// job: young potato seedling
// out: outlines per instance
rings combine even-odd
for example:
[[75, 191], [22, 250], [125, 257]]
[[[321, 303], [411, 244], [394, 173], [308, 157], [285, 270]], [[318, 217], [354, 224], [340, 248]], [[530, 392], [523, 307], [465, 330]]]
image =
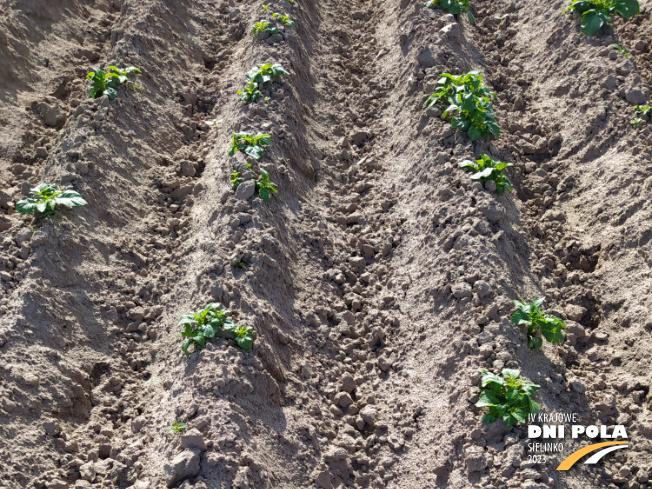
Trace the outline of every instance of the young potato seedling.
[[634, 108], [636, 113], [641, 116], [645, 118], [649, 121], [652, 117], [652, 106], [648, 105], [642, 106], [637, 104]]
[[286, 14], [273, 13], [272, 17], [276, 19], [287, 28], [295, 28], [295, 22], [290, 19]]
[[517, 309], [510, 319], [515, 325], [527, 327], [527, 332], [528, 346], [532, 349], [540, 348], [542, 345], [542, 339], [538, 332], [547, 340], [552, 344], [562, 342], [564, 338], [562, 331], [566, 329], [565, 325], [561, 318], [548, 314], [540, 307], [546, 298], [543, 298], [531, 300], [529, 304], [525, 302], [513, 301]]
[[257, 22], [253, 25], [252, 32], [256, 38], [261, 33], [266, 32], [272, 35], [278, 33], [278, 28], [271, 23], [270, 21], [266, 20], [262, 20]]
[[258, 160], [262, 157], [264, 150], [263, 146], [268, 146], [271, 142], [271, 136], [267, 134], [263, 134], [259, 133], [254, 136], [250, 133], [245, 132], [233, 133], [228, 153], [230, 156], [234, 156], [237, 151], [240, 151]]
[[265, 83], [269, 83], [275, 81], [279, 81], [282, 75], [289, 75], [289, 72], [285, 70], [281, 64], [277, 63], [274, 64], [270, 63], [268, 64], [263, 64], [253, 67], [250, 71], [245, 74], [247, 80], [256, 82], [261, 88]]
[[137, 67], [128, 67], [123, 70], [113, 66], [108, 66], [103, 70], [97, 69], [87, 74], [87, 79], [91, 80], [92, 83], [89, 89], [89, 96], [94, 99], [105, 95], [112, 100], [116, 97], [118, 87], [124, 84], [138, 90], [141, 90], [136, 84], [128, 79], [128, 75], [132, 73], [142, 73]]
[[626, 20], [640, 12], [640, 8], [638, 0], [572, 0], [571, 4], [563, 12], [576, 11], [580, 16], [580, 23], [584, 33], [588, 36], [596, 35], [603, 26], [611, 24], [613, 15], [618, 14]]
[[251, 80], [240, 90], [236, 92], [240, 96], [238, 100], [245, 102], [253, 102], [257, 100], [261, 97], [261, 93], [259, 90], [259, 86], [257, 82]]
[[625, 57], [629, 57], [631, 54], [631, 52], [626, 49], [619, 44], [615, 43], [610, 46], [620, 53]]
[[471, 179], [480, 181], [484, 184], [488, 181], [494, 181], [496, 186], [495, 191], [497, 195], [503, 195], [506, 188], [511, 193], [512, 186], [510, 180], [504, 173], [504, 169], [513, 166], [513, 164], [494, 161], [486, 155], [482, 154], [478, 160], [473, 161], [469, 160], [465, 160], [459, 163], [459, 167], [472, 172]]
[[237, 189], [242, 182], [242, 175], [240, 171], [235, 170], [231, 173], [230, 177], [232, 188], [233, 190], [237, 190]]
[[[236, 169], [233, 169], [235, 170], [231, 173], [230, 178], [233, 190], [237, 190], [237, 189], [242, 182], [243, 180], [242, 173]], [[251, 163], [250, 163], [246, 165], [246, 170], [250, 170], [252, 167]]]
[[256, 190], [260, 199], [266, 202], [270, 200], [272, 195], [273, 194], [277, 193], [276, 184], [270, 181], [268, 172], [262, 169], [260, 171], [261, 173], [259, 178], [255, 182], [256, 186]]
[[168, 435], [180, 434], [184, 432], [186, 430], [187, 426], [186, 424], [181, 422], [175, 421], [171, 426], [167, 428], [166, 433]]
[[206, 125], [210, 127], [218, 127], [222, 125], [223, 121], [223, 119], [218, 119], [220, 120], [214, 119], [213, 120], [209, 120], [204, 122], [205, 124]]
[[238, 346], [243, 349], [251, 349], [253, 345], [253, 341], [255, 335], [252, 328], [246, 325], [240, 326], [233, 325], [228, 328], [226, 327], [224, 329], [233, 335]]
[[475, 19], [470, 10], [470, 0], [430, 0], [425, 3], [425, 7], [433, 9], [438, 7], [448, 13], [455, 15], [459, 15], [466, 12], [468, 20], [472, 24], [474, 23]]
[[53, 214], [57, 206], [72, 207], [87, 205], [87, 203], [78, 192], [71, 190], [61, 189], [55, 184], [42, 184], [30, 190], [32, 197], [21, 200], [16, 203], [16, 209], [19, 213], [26, 214], [33, 213], [38, 217], [47, 216]]
[[640, 116], [630, 121], [630, 125], [632, 125], [632, 127], [636, 127], [640, 125], [640, 124], [644, 124], [648, 122], [652, 119], [652, 106], [647, 105], [643, 106], [637, 105], [634, 107], [636, 114]]
[[639, 126], [641, 124], [647, 122], [643, 119], [639, 118], [636, 118], [630, 121], [630, 125], [635, 128]]
[[500, 135], [500, 128], [496, 122], [491, 99], [497, 98], [495, 94], [483, 85], [481, 73], [477, 72], [471, 72], [464, 75], [454, 76], [449, 73], [442, 74], [436, 86], [436, 91], [424, 103], [424, 107], [428, 108], [436, 104], [446, 108], [441, 115], [444, 120], [451, 116], [451, 125], [456, 129], [466, 132], [473, 142], [481, 136], [487, 140], [491, 133], [498, 139]]
[[533, 394], [541, 387], [526, 380], [520, 380], [520, 371], [515, 369], [502, 369], [502, 377], [482, 369], [482, 376], [481, 385], [483, 389], [475, 406], [481, 408], [486, 407], [490, 410], [482, 416], [483, 423], [491, 423], [500, 418], [506, 426], [513, 426], [519, 423], [526, 423], [528, 414], [537, 414], [540, 410], [540, 406], [532, 398]]
[[[254, 67], [245, 75], [247, 79], [247, 85], [236, 93], [240, 95], [239, 101], [250, 102], [255, 101], [261, 97], [261, 93], [259, 89], [263, 87], [264, 84], [279, 80], [282, 74], [290, 74], [279, 64], [269, 64], [265, 64]], [[264, 100], [268, 101], [269, 97]]]
[[180, 337], [187, 338], [182, 344], [181, 348], [185, 355], [190, 356], [189, 347], [194, 344], [196, 352], [207, 343], [206, 342], [214, 338], [217, 333], [223, 328], [230, 327], [233, 323], [232, 319], [227, 318], [229, 311], [223, 308], [221, 304], [217, 303], [210, 303], [200, 310], [183, 316], [179, 322], [179, 326], [183, 326], [184, 330], [179, 335]]

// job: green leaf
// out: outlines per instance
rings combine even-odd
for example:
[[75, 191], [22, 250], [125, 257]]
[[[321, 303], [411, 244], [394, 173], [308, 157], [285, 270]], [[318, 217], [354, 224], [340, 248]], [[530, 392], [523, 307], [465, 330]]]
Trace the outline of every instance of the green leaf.
[[59, 196], [55, 198], [57, 204], [60, 204], [72, 207], [87, 205], [87, 202], [82, 198], [80, 194], [74, 191], [66, 191]]
[[482, 135], [481, 133], [475, 126], [471, 125], [468, 130], [468, 136], [470, 137], [471, 141], [475, 141]]
[[475, 405], [477, 407], [487, 407], [494, 406], [500, 404], [500, 401], [495, 394], [490, 391], [483, 391]]
[[248, 155], [258, 160], [263, 156], [264, 150], [262, 147], [258, 146], [246, 146], [244, 152]]
[[511, 414], [517, 421], [518, 422], [522, 423], [526, 423], [528, 412], [529, 411], [523, 408], [516, 408], [511, 411]]
[[33, 213], [36, 211], [36, 202], [32, 199], [23, 199], [16, 203], [16, 210], [20, 213], [24, 214]]
[[474, 24], [475, 20], [475, 18], [471, 12], [472, 11], [468, 11], [467, 15], [468, 21], [472, 24]]
[[628, 19], [633, 16], [640, 12], [640, 8], [638, 0], [616, 0], [614, 5], [615, 11], [625, 19]]
[[534, 300], [534, 299], [531, 301], [531, 305], [536, 308], [538, 308], [542, 305], [546, 298], [545, 295], [544, 297]]
[[259, 192], [259, 197], [265, 202], [269, 201], [271, 197], [269, 190], [265, 189], [260, 189]]
[[502, 370], [502, 375], [507, 378], [515, 380], [518, 380], [520, 377], [520, 371], [517, 369], [508, 369], [506, 368]]
[[36, 209], [37, 211], [42, 213], [46, 211], [47, 207], [47, 202], [43, 201], [36, 203]]
[[492, 373], [485, 371], [483, 371], [483, 375], [481, 385], [483, 387], [485, 387], [491, 383], [495, 383], [499, 385], [504, 385], [504, 379], [501, 377]]
[[537, 349], [541, 347], [542, 345], [542, 338], [538, 336], [531, 336], [528, 340], [528, 344], [529, 348], [533, 349]]
[[540, 410], [540, 405], [536, 402], [532, 400], [531, 399], [529, 403], [530, 409], [530, 413], [533, 414], [537, 414]]
[[489, 122], [487, 125], [488, 131], [497, 139], [499, 138], [500, 134], [500, 127], [494, 122]]
[[493, 173], [494, 172], [494, 168], [488, 168], [476, 173], [471, 176], [471, 179], [476, 180], [486, 179], [490, 177]]
[[111, 100], [115, 99], [117, 92], [118, 91], [113, 88], [107, 88], [104, 92], [108, 97]]
[[530, 323], [530, 316], [527, 312], [522, 309], [518, 309], [511, 317], [510, 319], [514, 324], [519, 325], [529, 325]]
[[457, 165], [461, 168], [470, 169], [474, 171], [478, 171], [478, 166], [474, 161], [468, 160], [464, 160]]
[[196, 321], [194, 317], [195, 316], [185, 315], [183, 316], [182, 316], [178, 324], [179, 325], [181, 326], [186, 325], [192, 325], [196, 324]]
[[498, 419], [499, 415], [494, 411], [489, 411], [489, 412], [483, 415], [482, 420], [483, 423], [490, 423], [494, 422]]
[[271, 136], [268, 134], [258, 134], [255, 138], [257, 144], [258, 144], [262, 146], [266, 146], [271, 144]]
[[240, 348], [247, 350], [247, 349], [251, 349], [253, 345], [253, 338], [249, 335], [245, 335], [247, 336], [236, 338], [236, 342]]
[[470, 122], [461, 118], [453, 118], [451, 121], [451, 126], [456, 129], [466, 132], [470, 126]]
[[223, 330], [227, 332], [234, 333], [237, 329], [237, 327], [233, 321], [229, 319], [224, 322], [223, 326]]
[[600, 12], [594, 9], [590, 9], [583, 13], [581, 19], [581, 26], [583, 30], [586, 35], [591, 36], [595, 35], [605, 23], [605, 16]]
[[542, 325], [541, 329], [541, 333], [545, 338], [545, 339], [551, 343], [558, 343], [563, 342], [564, 336], [560, 329], [557, 327], [553, 329], [546, 327]]

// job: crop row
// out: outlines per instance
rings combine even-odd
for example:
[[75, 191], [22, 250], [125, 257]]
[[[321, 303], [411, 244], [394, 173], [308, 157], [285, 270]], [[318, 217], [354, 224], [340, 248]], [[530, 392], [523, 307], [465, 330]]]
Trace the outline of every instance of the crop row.
[[[496, 121], [492, 102], [497, 96], [484, 85], [482, 75], [476, 71], [457, 76], [442, 72], [433, 94], [424, 102], [424, 108], [441, 107], [441, 119], [448, 120], [453, 128], [467, 134], [471, 141], [500, 137], [500, 127]], [[482, 394], [475, 406], [488, 409], [482, 420], [489, 422], [500, 419], [510, 426], [526, 420], [528, 414], [539, 412], [539, 405], [531, 398], [539, 386], [520, 379], [520, 371], [505, 369], [500, 376], [484, 371], [482, 378]], [[219, 303], [209, 303], [202, 309], [183, 316], [180, 321], [183, 353], [189, 356], [191, 346], [195, 352], [217, 336], [231, 338], [242, 349], [252, 349], [255, 333], [249, 325], [237, 325], [229, 317], [230, 312]], [[238, 132], [232, 134], [227, 154], [232, 157], [239, 153], [254, 160], [243, 167], [234, 168], [230, 175], [231, 187], [236, 191], [247, 181], [254, 187], [254, 193], [265, 203], [278, 191], [267, 170], [259, 168], [256, 175], [253, 165], [263, 157], [265, 149], [273, 141], [270, 134]], [[516, 311], [511, 317], [512, 323], [525, 328], [528, 346], [533, 349], [541, 347], [544, 338], [553, 344], [563, 341], [564, 322], [541, 309], [544, 297], [527, 303], [515, 301]], [[574, 0], [566, 10], [575, 11], [580, 16], [582, 28], [587, 35], [595, 35], [603, 25], [611, 23], [611, 15], [617, 14], [627, 19], [639, 12], [638, 0]], [[55, 184], [44, 183], [30, 190], [31, 196], [18, 202], [15, 209], [22, 214], [34, 214], [37, 220], [52, 214], [58, 207], [74, 207], [88, 205], [81, 195], [73, 190], [60, 188]], [[484, 187], [500, 196], [507, 190], [511, 193], [512, 185], [504, 171], [514, 164], [496, 161], [484, 154], [475, 160], [465, 160], [459, 163], [460, 168], [471, 172], [471, 179], [481, 182]], [[86, 76], [90, 81], [89, 94], [91, 98], [107, 97], [114, 100], [121, 86], [141, 90], [129, 77], [142, 72], [136, 67], [120, 68], [109, 66], [91, 72]], [[263, 97], [263, 92], [269, 85], [282, 82], [282, 77], [290, 74], [281, 64], [259, 64], [245, 74], [245, 86], [237, 92], [238, 100], [244, 103], [254, 103]], [[267, 19], [256, 22], [252, 29], [253, 37], [258, 38], [264, 33], [275, 35], [279, 30], [277, 23], [284, 29], [294, 28], [296, 23], [286, 15], [275, 12]], [[469, 0], [431, 0], [424, 5], [429, 8], [438, 7], [455, 15], [466, 13], [470, 22], [474, 21]], [[635, 110], [638, 117], [630, 122], [634, 127], [652, 119], [652, 107], [636, 105]], [[207, 121], [207, 125], [218, 126], [222, 121]], [[263, 5], [263, 13], [267, 13], [269, 5]], [[264, 103], [270, 102], [270, 97], [264, 97]], [[618, 46], [625, 56], [630, 54]]]
[[[434, 93], [429, 96], [423, 104], [426, 109], [436, 106], [440, 107], [442, 119], [448, 120], [453, 128], [466, 133], [472, 142], [481, 138], [500, 137], [500, 127], [496, 121], [492, 103], [497, 95], [484, 86], [482, 76], [478, 71], [456, 76], [446, 72], [441, 74]], [[539, 413], [540, 405], [531, 398], [540, 387], [527, 380], [520, 379], [520, 370], [503, 369], [500, 376], [482, 369], [481, 394], [475, 404], [476, 408], [487, 409], [481, 421], [490, 423], [500, 419], [508, 426], [526, 422], [529, 414]], [[526, 328], [527, 345], [532, 349], [541, 348], [544, 338], [551, 343], [560, 343], [564, 338], [562, 331], [566, 329], [562, 319], [546, 313], [541, 307], [545, 297], [527, 302], [514, 301], [517, 310], [511, 317], [512, 323]], [[596, 35], [604, 25], [611, 24], [613, 14], [628, 19], [640, 12], [638, 0], [573, 0], [564, 12], [573, 11], [577, 13], [584, 33], [590, 36]], [[511, 192], [511, 183], [504, 170], [511, 167], [511, 163], [498, 162], [483, 154], [476, 160], [465, 160], [459, 163], [460, 168], [472, 172], [471, 179], [481, 182], [486, 189], [501, 196], [506, 189]], [[469, 0], [429, 0], [424, 6], [428, 8], [438, 8], [457, 16], [466, 12], [470, 23], [475, 23]], [[634, 127], [652, 120], [652, 107], [636, 105], [634, 109], [637, 117], [630, 122]], [[632, 55], [620, 45], [614, 43], [613, 47], [626, 56]]]

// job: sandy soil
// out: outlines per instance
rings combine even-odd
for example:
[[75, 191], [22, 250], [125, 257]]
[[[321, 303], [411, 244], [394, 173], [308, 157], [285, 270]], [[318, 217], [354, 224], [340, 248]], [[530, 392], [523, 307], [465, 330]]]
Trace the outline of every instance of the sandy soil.
[[[641, 1], [642, 14], [587, 39], [562, 0], [474, 0], [475, 26], [413, 1], [271, 0], [270, 10], [288, 13], [297, 28], [255, 40], [249, 30], [262, 16], [260, 3], [213, 0], [5, 0], [0, 3], [0, 451], [0, 488], [262, 489], [293, 488], [646, 488], [652, 467], [651, 354], [652, 124], [630, 127], [634, 103], [649, 103], [652, 74], [652, 2]], [[498, 372], [504, 367], [516, 368], [542, 388], [536, 396], [544, 412], [577, 413], [586, 424], [625, 425], [632, 444], [594, 466], [580, 465], [565, 473], [554, 470], [563, 457], [553, 453], [544, 465], [528, 461], [526, 429], [482, 424], [476, 407], [481, 368]], [[422, 105], [442, 72], [460, 73], [479, 69], [499, 99], [494, 105], [502, 133], [498, 140], [472, 142]], [[221, 337], [186, 359], [180, 349], [178, 317], [210, 302], [227, 304], [237, 322], [253, 325], [257, 335], [253, 350], [242, 351]], [[236, 197], [227, 176], [246, 159], [226, 155], [233, 131], [267, 132], [274, 140], [253, 170], [266, 169], [280, 190], [269, 203]], [[567, 321], [565, 342], [530, 351], [523, 333], [509, 321], [513, 300], [545, 296], [547, 309]], [[36, 222], [14, 211], [15, 203], [40, 181], [70, 185], [90, 203]], [[88, 98], [86, 74], [92, 66], [139, 66], [141, 92], [121, 89], [116, 100]], [[483, 153], [516, 165], [508, 171], [515, 192], [499, 197], [473, 182], [456, 164]], [[279, 62], [292, 73], [266, 89], [263, 100], [247, 105], [236, 100], [247, 70], [261, 62]], [[183, 436], [165, 434], [175, 420], [188, 426]], [[627, 58], [609, 46], [615, 42], [632, 51]], [[204, 124], [214, 118], [224, 122], [215, 129]]]

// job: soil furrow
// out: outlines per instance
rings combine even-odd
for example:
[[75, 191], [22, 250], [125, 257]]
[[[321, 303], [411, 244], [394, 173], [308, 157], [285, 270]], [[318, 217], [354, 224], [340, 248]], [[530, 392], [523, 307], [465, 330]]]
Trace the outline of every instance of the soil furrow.
[[[561, 1], [473, 1], [476, 24], [409, 1], [327, 0], [318, 3], [271, 1], [268, 9], [242, 1], [59, 1], [43, 7], [30, 0], [6, 2], [0, 16], [1, 210], [0, 427], [0, 487], [41, 488], [359, 488], [648, 487], [650, 439], [648, 348], [650, 234], [648, 227], [650, 127], [630, 127], [632, 105], [649, 100], [650, 61], [648, 12], [587, 39]], [[565, 474], [554, 470], [563, 455], [551, 453], [544, 465], [530, 460], [525, 428], [483, 423], [476, 407], [481, 369], [496, 371], [514, 367], [543, 388], [536, 394], [544, 412], [578, 413], [584, 424], [625, 425], [634, 444], [594, 466], [579, 466]], [[472, 142], [442, 119], [440, 109], [422, 107], [442, 72], [458, 74], [478, 69], [498, 96], [495, 106], [502, 133], [498, 140]], [[235, 322], [254, 327], [254, 348], [245, 352], [223, 335], [186, 357], [180, 352], [178, 317], [214, 301], [228, 307]], [[509, 321], [513, 300], [545, 296], [548, 310], [564, 318], [568, 327], [564, 343], [530, 351], [523, 333]], [[90, 205], [35, 222], [14, 213], [14, 203], [41, 179], [69, 185], [82, 193]], [[142, 92], [121, 91], [114, 101], [87, 99], [87, 64], [138, 65]], [[459, 161], [482, 154], [513, 163], [514, 194], [497, 197], [458, 168]], [[281, 63], [291, 74], [262, 88], [262, 99], [248, 105], [236, 99], [250, 67], [266, 62]], [[226, 154], [235, 131], [270, 133], [273, 141], [259, 161]], [[280, 191], [263, 204], [250, 181], [234, 192], [227, 176], [238, 169], [247, 181], [266, 169]], [[297, 26], [253, 37], [250, 26], [275, 11], [289, 14]], [[609, 46], [616, 41], [633, 50], [628, 59]], [[182, 435], [165, 433], [175, 421], [188, 425]], [[568, 439], [566, 454], [581, 445]]]

